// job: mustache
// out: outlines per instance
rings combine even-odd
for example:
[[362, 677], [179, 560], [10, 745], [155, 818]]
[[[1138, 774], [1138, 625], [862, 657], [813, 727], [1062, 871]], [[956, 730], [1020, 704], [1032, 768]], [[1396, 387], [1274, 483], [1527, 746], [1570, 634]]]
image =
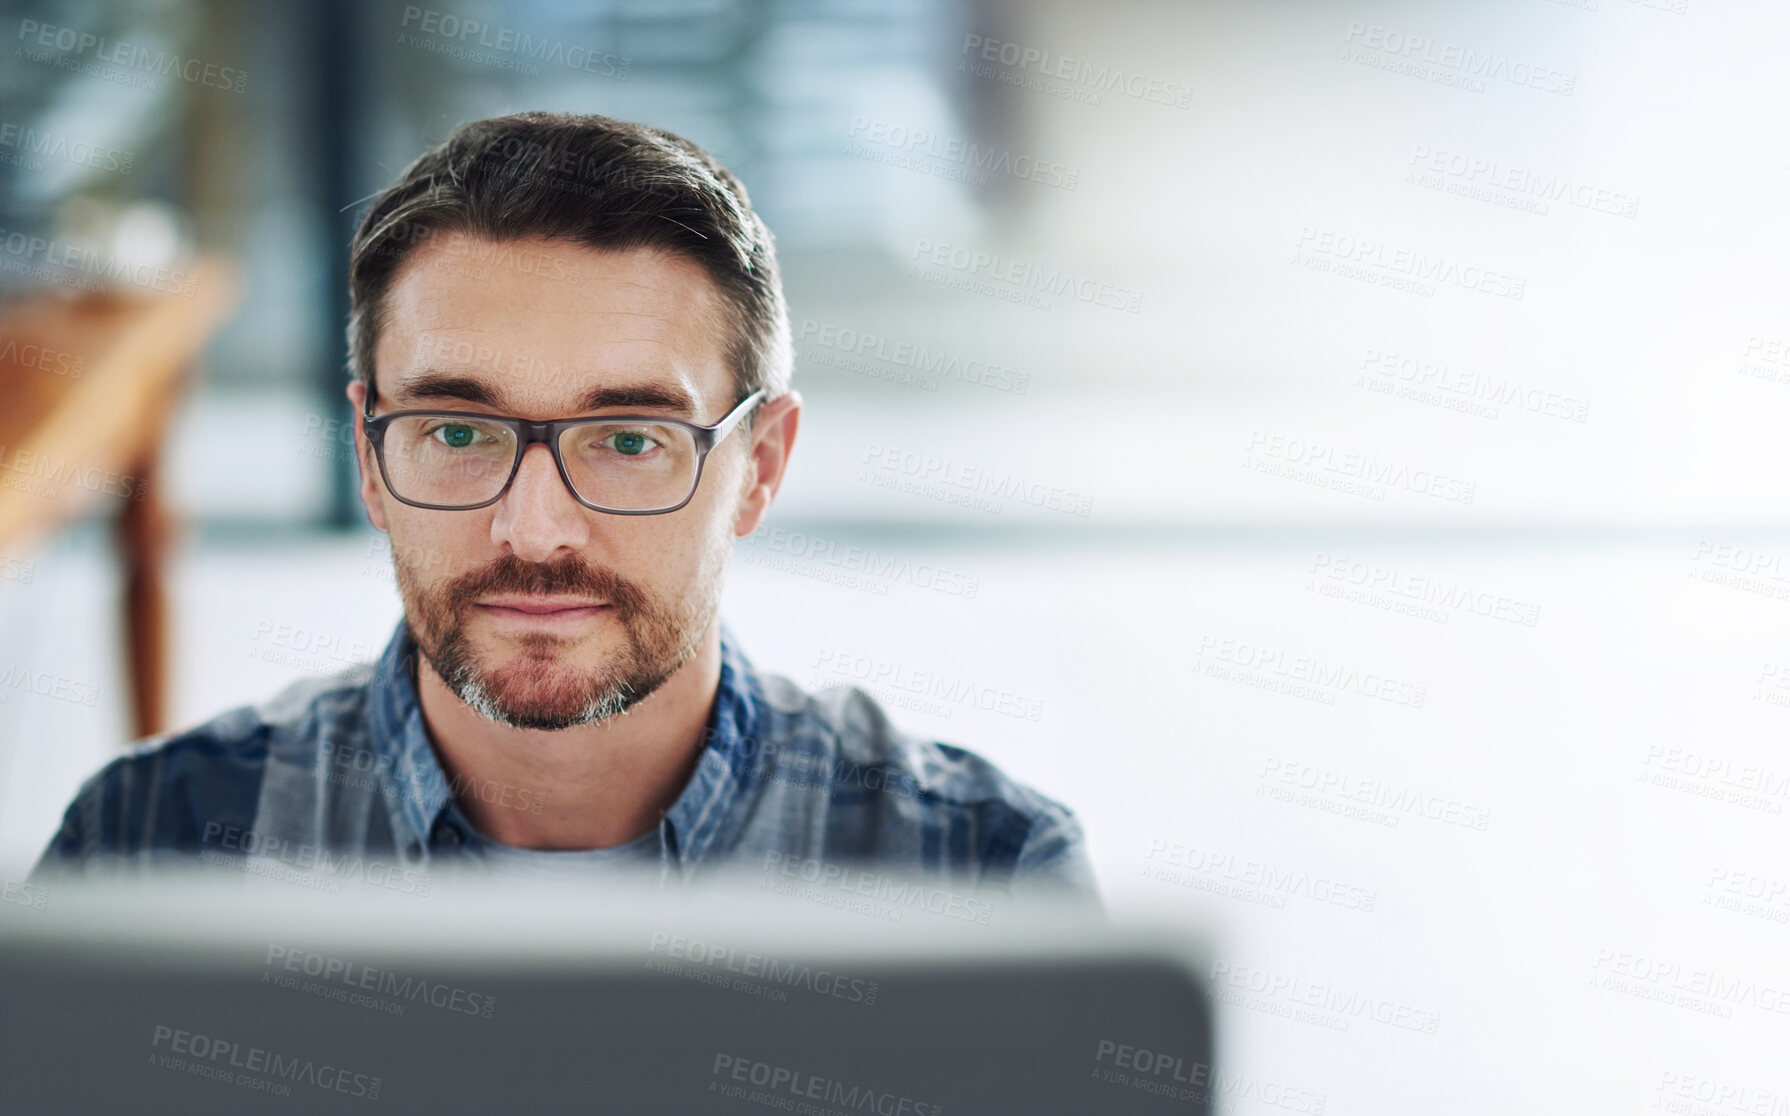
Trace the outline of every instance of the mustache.
[[457, 612], [481, 598], [499, 593], [573, 595], [599, 598], [607, 601], [625, 616], [638, 612], [647, 602], [641, 590], [612, 571], [585, 563], [575, 554], [558, 561], [547, 563], [526, 562], [513, 554], [507, 554], [485, 567], [454, 579], [446, 588], [444, 595]]

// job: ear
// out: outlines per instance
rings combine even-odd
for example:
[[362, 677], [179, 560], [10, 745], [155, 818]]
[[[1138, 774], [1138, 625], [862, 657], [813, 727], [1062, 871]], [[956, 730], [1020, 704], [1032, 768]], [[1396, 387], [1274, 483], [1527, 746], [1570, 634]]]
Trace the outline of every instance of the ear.
[[798, 391], [791, 390], [776, 399], [761, 406], [754, 420], [747, 464], [746, 482], [740, 496], [739, 514], [733, 530], [737, 538], [752, 534], [763, 520], [783, 479], [798, 428], [802, 401]]
[[356, 452], [360, 473], [359, 494], [373, 527], [383, 532], [389, 532], [389, 526], [385, 516], [384, 493], [371, 447], [361, 422], [368, 386], [357, 379], [349, 384], [346, 391], [351, 406]]

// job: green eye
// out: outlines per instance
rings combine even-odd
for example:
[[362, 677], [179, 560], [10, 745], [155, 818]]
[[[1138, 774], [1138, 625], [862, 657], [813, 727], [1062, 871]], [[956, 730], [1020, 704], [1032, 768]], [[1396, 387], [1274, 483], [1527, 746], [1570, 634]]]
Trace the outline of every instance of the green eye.
[[437, 429], [436, 433], [441, 435], [441, 440], [448, 446], [452, 448], [463, 448], [471, 444], [476, 437], [476, 431], [473, 427], [463, 424], [445, 424]]
[[644, 452], [648, 449], [651, 441], [645, 434], [637, 431], [622, 431], [609, 436], [615, 450], [625, 455], [634, 456]]

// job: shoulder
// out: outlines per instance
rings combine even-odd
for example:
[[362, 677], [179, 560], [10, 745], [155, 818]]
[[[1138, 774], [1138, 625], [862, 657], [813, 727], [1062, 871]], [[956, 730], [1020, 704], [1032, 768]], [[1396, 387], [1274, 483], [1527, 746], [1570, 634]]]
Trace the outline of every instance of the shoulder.
[[841, 772], [878, 769], [911, 781], [918, 792], [938, 802], [966, 806], [989, 802], [1004, 802], [1028, 817], [1053, 821], [1073, 818], [1068, 807], [1011, 777], [993, 762], [968, 748], [919, 736], [896, 725], [878, 700], [858, 687], [831, 687], [816, 691], [807, 691], [787, 677], [765, 672], [759, 676], [772, 719], [767, 739], [821, 746], [840, 761]]
[[893, 848], [906, 848], [922, 859], [965, 857], [985, 874], [1000, 876], [1047, 875], [1055, 871], [1086, 872], [1081, 822], [1067, 805], [1018, 780], [979, 753], [952, 743], [928, 739], [898, 727], [875, 697], [854, 686], [808, 691], [784, 675], [759, 673], [767, 723], [760, 727], [779, 770], [795, 766], [823, 767], [834, 813], [844, 819], [828, 842], [857, 855], [886, 855]]
[[358, 711], [369, 675], [364, 665], [332, 676], [299, 680], [260, 703], [239, 706], [192, 727], [139, 740], [82, 783], [44, 859], [72, 861], [157, 850], [196, 851], [204, 843], [206, 827], [247, 826], [252, 822], [269, 757], [284, 753], [314, 753], [329, 726]]

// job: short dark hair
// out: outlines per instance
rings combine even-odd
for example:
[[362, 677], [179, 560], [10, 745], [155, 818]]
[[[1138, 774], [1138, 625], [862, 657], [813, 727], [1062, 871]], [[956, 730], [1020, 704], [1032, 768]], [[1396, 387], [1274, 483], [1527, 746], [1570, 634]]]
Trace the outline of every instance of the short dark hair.
[[376, 196], [360, 223], [350, 251], [349, 371], [372, 389], [376, 341], [386, 321], [385, 295], [400, 265], [425, 237], [459, 231], [500, 242], [532, 237], [562, 239], [597, 249], [658, 248], [701, 264], [720, 293], [731, 333], [724, 350], [734, 378], [735, 402], [763, 386], [767, 401], [787, 392], [793, 362], [789, 322], [771, 233], [751, 207], [745, 188], [735, 176], [698, 145], [661, 129], [593, 114], [529, 112], [469, 122], [415, 160], [391, 187]]

